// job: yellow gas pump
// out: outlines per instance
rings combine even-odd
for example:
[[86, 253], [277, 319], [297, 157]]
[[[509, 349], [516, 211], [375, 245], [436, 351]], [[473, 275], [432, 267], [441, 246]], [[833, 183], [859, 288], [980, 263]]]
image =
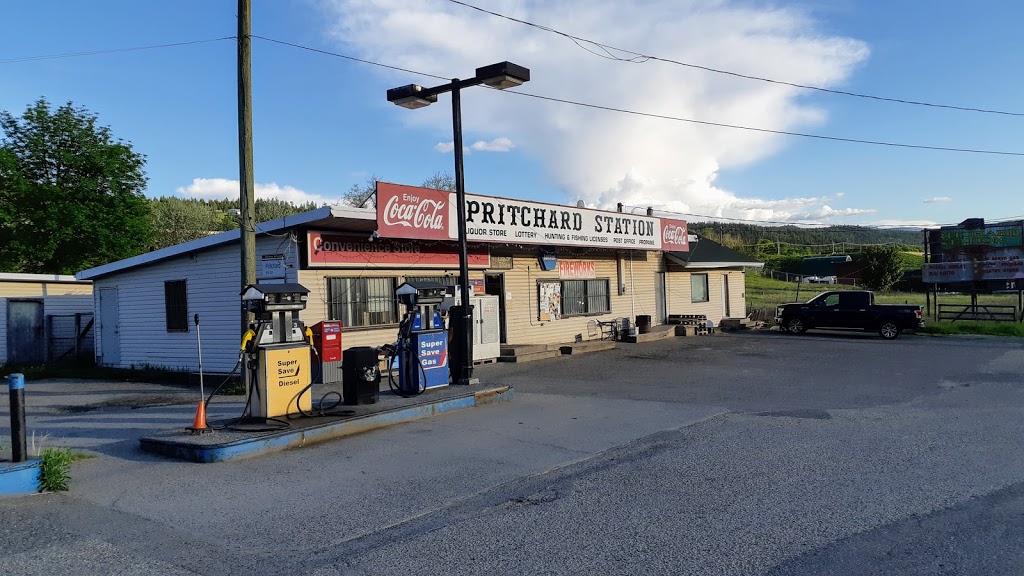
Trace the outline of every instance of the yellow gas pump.
[[297, 283], [279, 284], [251, 284], [242, 291], [242, 308], [255, 314], [255, 322], [243, 340], [242, 346], [246, 356], [245, 382], [250, 417], [272, 418], [311, 411], [311, 348], [306, 328], [298, 318], [299, 311], [305, 308], [309, 290]]

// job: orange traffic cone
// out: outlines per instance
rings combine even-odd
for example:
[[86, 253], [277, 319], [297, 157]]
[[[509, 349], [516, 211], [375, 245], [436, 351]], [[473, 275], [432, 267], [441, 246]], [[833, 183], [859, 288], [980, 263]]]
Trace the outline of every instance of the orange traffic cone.
[[201, 433], [207, 431], [207, 428], [205, 404], [203, 401], [199, 401], [193, 424], [189, 429], [192, 431]]

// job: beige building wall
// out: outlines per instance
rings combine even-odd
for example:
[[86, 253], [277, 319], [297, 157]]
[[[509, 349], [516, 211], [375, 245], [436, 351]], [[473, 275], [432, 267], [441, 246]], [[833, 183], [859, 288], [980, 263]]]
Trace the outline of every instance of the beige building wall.
[[[612, 250], [592, 250], [576, 254], [559, 248], [558, 259], [568, 261], [591, 261], [595, 263], [596, 278], [609, 280], [610, 313], [541, 320], [539, 309], [539, 280], [559, 280], [558, 270], [540, 271], [539, 251], [529, 249], [512, 252], [513, 269], [488, 269], [486, 273], [504, 275], [505, 293], [507, 344], [543, 344], [572, 342], [578, 334], [584, 341], [601, 337], [597, 322], [628, 316], [632, 322], [635, 315], [651, 315], [653, 324], [659, 323], [656, 301], [656, 273], [666, 271], [661, 252], [623, 251], [620, 258]], [[398, 285], [410, 277], [453, 275], [458, 273], [457, 269], [315, 269], [298, 271], [298, 282], [310, 290], [307, 307], [299, 316], [308, 326], [327, 318], [327, 277], [393, 277]], [[358, 346], [377, 346], [395, 341], [397, 334], [397, 324], [372, 327], [343, 327], [343, 348]], [[470, 270], [470, 280], [484, 280], [485, 270]]]
[[[746, 316], [745, 288], [745, 276], [742, 269], [706, 269], [683, 272], [670, 272], [667, 276], [668, 309], [670, 314], [702, 314], [717, 325], [726, 317], [725, 294], [725, 277], [728, 277], [729, 318], [742, 318]], [[692, 274], [706, 274], [708, 278], [708, 302], [692, 302], [691, 279]]]

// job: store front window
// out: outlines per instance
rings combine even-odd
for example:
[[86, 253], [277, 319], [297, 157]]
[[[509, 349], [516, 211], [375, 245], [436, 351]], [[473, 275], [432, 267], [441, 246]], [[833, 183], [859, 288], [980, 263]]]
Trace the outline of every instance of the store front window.
[[327, 278], [328, 320], [340, 320], [345, 327], [375, 326], [393, 324], [398, 322], [395, 292], [395, 278]]
[[592, 280], [565, 280], [561, 282], [561, 292], [562, 316], [568, 316], [606, 313], [610, 311], [609, 287], [609, 279], [596, 279]]

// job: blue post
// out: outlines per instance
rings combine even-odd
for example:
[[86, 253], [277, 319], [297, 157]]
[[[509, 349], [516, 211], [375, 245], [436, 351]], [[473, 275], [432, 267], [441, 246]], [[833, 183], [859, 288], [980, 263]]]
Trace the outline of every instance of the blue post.
[[24, 374], [16, 373], [7, 376], [10, 397], [12, 457], [12, 462], [23, 462], [27, 460], [27, 442], [25, 421], [24, 388]]

